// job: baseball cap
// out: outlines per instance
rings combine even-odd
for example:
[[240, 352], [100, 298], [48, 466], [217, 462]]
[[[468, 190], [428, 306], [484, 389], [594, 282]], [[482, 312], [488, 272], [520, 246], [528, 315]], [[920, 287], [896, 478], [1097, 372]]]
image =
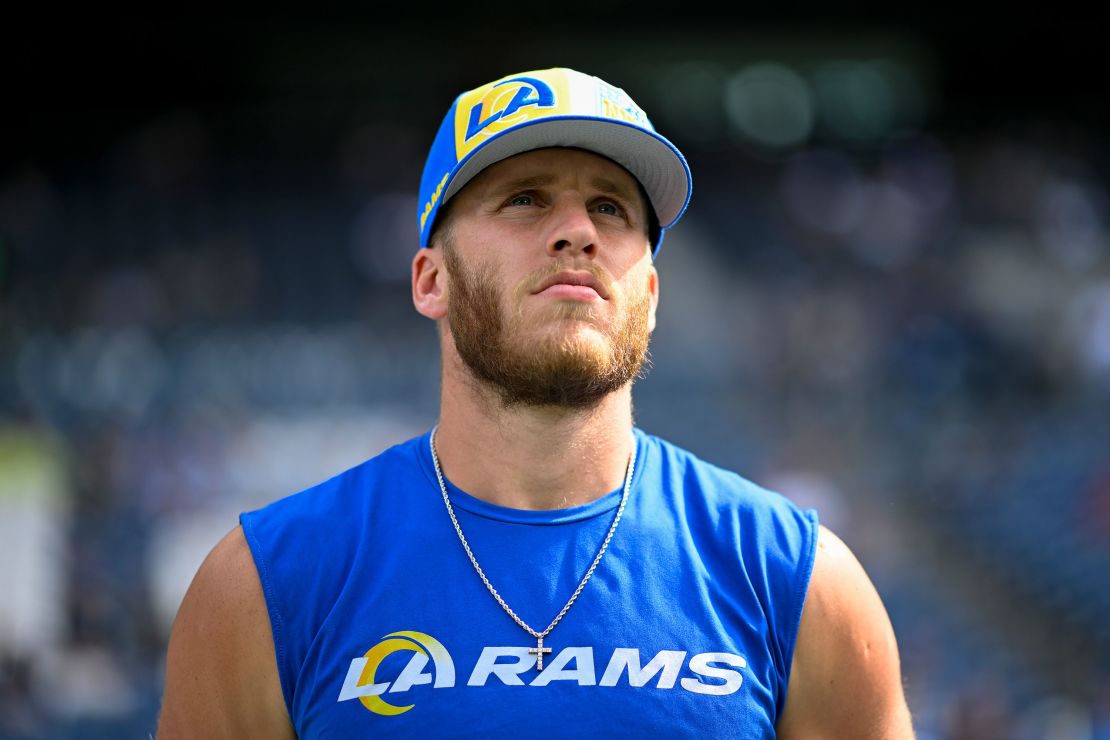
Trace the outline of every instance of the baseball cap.
[[461, 94], [449, 109], [437, 133], [424, 166], [417, 213], [421, 247], [427, 247], [439, 209], [485, 168], [518, 153], [549, 147], [573, 147], [595, 152], [626, 168], [643, 186], [661, 227], [653, 251], [658, 252], [665, 230], [674, 224], [686, 209], [692, 190], [691, 172], [683, 155], [670, 141], [658, 134], [640, 107], [622, 90], [598, 78], [567, 68], [555, 68], [510, 75]]

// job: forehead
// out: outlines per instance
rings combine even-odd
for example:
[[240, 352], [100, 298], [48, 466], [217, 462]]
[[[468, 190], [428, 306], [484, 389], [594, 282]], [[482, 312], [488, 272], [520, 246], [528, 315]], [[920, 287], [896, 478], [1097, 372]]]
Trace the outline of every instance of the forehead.
[[606, 157], [584, 150], [569, 148], [547, 148], [518, 154], [487, 167], [460, 191], [452, 200], [458, 199], [465, 194], [480, 197], [490, 192], [519, 183], [579, 185], [584, 183], [605, 191], [631, 199], [637, 198], [640, 188], [639, 184], [627, 170]]

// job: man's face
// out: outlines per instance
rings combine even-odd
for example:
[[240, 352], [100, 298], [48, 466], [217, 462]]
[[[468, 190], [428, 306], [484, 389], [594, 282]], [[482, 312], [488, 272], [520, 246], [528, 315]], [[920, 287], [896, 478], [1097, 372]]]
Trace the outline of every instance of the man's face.
[[517, 155], [487, 168], [452, 199], [450, 225], [441, 241], [448, 278], [448, 326], [459, 356], [476, 378], [495, 390], [505, 405], [546, 405], [586, 409], [634, 379], [644, 365], [657, 302], [657, 276], [650, 259], [646, 204], [636, 181], [623, 168], [602, 157], [575, 149], [545, 149]]

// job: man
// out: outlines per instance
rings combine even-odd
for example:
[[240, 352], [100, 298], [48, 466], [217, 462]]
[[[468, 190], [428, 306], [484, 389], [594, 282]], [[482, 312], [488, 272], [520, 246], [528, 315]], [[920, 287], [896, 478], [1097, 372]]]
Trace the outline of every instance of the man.
[[412, 292], [416, 310], [437, 322], [443, 354], [441, 412], [438, 427], [306, 492], [246, 515], [203, 564], [181, 607], [169, 646], [161, 737], [574, 736], [632, 735], [821, 738], [912, 738], [892, 628], [868, 576], [841, 541], [788, 501], [633, 427], [630, 390], [645, 358], [660, 293], [653, 254], [690, 199], [687, 163], [622, 90], [572, 70], [556, 69], [511, 76], [459, 96], [442, 124], [425, 167], [418, 218], [423, 246], [413, 261]]

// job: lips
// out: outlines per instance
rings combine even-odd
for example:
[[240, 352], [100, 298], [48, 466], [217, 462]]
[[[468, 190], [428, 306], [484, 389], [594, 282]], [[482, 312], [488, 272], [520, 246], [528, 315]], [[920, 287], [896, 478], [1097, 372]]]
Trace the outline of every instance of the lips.
[[608, 292], [602, 282], [587, 272], [563, 271], [549, 277], [539, 284], [533, 294], [537, 294], [555, 286], [577, 286], [591, 289], [604, 300], [609, 300]]

